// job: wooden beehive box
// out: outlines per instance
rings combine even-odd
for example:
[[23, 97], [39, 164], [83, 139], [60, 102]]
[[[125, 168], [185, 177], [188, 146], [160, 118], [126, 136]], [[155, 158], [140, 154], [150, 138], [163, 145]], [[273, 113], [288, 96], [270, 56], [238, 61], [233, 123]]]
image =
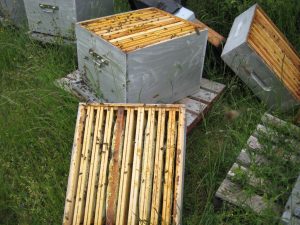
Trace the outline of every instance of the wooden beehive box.
[[78, 114], [73, 147], [63, 223], [64, 225], [77, 224], [97, 225], [104, 224], [124, 224], [133, 225], [139, 223], [154, 224], [180, 224], [181, 219], [184, 176], [185, 144], [185, 108], [181, 105], [148, 105], [136, 104], [132, 105], [112, 104], [80, 104]]
[[271, 107], [280, 108], [284, 110], [300, 104], [300, 57], [285, 37], [268, 17], [262, 9], [257, 5], [255, 5], [236, 18], [231, 30], [230, 34], [222, 54], [223, 59], [233, 70], [253, 91], [260, 98]]
[[24, 4], [23, 0], [0, 0], [0, 17], [2, 17], [5, 19], [10, 21], [15, 25], [19, 27], [21, 27], [26, 26], [27, 20]]
[[95, 92], [107, 102], [138, 103], [172, 103], [185, 97], [199, 90], [202, 73], [207, 41], [207, 30], [199, 30], [197, 25], [155, 8], [147, 8], [135, 11], [78, 23], [76, 29], [79, 68], [81, 72], [85, 74], [87, 80]]
[[31, 33], [34, 38], [45, 42], [52, 41], [57, 37], [61, 37], [68, 40], [74, 40], [75, 34], [74, 35], [75, 26], [74, 28], [76, 22], [94, 18], [113, 14], [114, 10], [113, 0], [62, 0], [58, 1], [54, 0], [24, 0], [29, 26]]

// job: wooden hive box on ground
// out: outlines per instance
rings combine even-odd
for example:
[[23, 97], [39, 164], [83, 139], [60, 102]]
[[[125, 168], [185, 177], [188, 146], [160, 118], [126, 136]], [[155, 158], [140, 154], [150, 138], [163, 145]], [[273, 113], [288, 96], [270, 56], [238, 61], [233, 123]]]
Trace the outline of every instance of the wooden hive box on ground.
[[26, 26], [27, 20], [24, 4], [23, 0], [0, 0], [0, 17], [3, 17], [3, 19], [11, 21], [13, 24], [19, 27], [21, 27]]
[[300, 103], [300, 57], [285, 37], [268, 17], [265, 13], [258, 5], [255, 5], [236, 18], [231, 30], [230, 34], [222, 54], [223, 59], [233, 70], [253, 91], [261, 99], [270, 107], [276, 107], [285, 110]]
[[203, 67], [207, 40], [207, 30], [199, 30], [197, 25], [155, 8], [147, 8], [135, 11], [78, 23], [76, 29], [79, 68], [82, 73], [84, 73], [88, 82], [96, 93], [108, 102], [136, 103], [140, 102], [145, 103], [172, 103], [185, 97], [199, 90]]
[[45, 0], [41, 1], [37, 0], [24, 0], [28, 21], [30, 30], [33, 38], [46, 42], [51, 41], [58, 37], [62, 37], [68, 40], [74, 40], [75, 35], [74, 32], [76, 22], [94, 18], [113, 14], [114, 10], [113, 0], [62, 0], [58, 1], [54, 0]]
[[105, 224], [126, 224], [131, 225], [138, 224], [181, 224], [181, 219], [183, 195], [185, 148], [185, 109], [183, 105], [147, 105], [137, 104], [133, 105], [111, 104], [80, 104], [78, 114], [73, 147], [63, 221], [63, 225], [78, 224], [92, 224], [96, 225]]

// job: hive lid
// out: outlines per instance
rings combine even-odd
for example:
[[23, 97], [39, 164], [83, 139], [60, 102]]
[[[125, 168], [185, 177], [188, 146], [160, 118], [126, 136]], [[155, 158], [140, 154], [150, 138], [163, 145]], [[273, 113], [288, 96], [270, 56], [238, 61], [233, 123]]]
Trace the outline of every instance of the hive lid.
[[247, 41], [252, 49], [259, 55], [272, 70], [278, 78], [282, 81], [285, 86], [293, 95], [300, 102], [300, 58], [297, 52], [292, 46], [284, 35], [276, 26], [262, 9], [262, 8], [256, 5], [255, 13], [250, 30]]
[[181, 37], [198, 32], [198, 29], [201, 29], [200, 25], [195, 24], [191, 22], [180, 18], [161, 10], [154, 8], [148, 8], [124, 13], [77, 23], [82, 27], [95, 34], [125, 52], [129, 52], [132, 51], [176, 38]]

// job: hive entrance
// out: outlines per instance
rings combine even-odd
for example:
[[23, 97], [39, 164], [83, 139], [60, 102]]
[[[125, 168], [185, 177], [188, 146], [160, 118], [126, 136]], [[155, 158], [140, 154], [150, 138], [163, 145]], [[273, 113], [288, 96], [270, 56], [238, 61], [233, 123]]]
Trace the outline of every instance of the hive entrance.
[[185, 125], [184, 110], [178, 106], [161, 107], [157, 106], [93, 105], [80, 105], [79, 114], [75, 136], [65, 210], [64, 224], [135, 224], [139, 221], [147, 221], [153, 224], [176, 224], [180, 221], [182, 193]]
[[198, 26], [192, 23], [155, 8], [144, 9], [135, 11], [102, 18], [80, 23], [81, 26], [119, 48], [125, 52], [129, 52], [168, 40], [180, 37], [190, 34], [195, 33]]

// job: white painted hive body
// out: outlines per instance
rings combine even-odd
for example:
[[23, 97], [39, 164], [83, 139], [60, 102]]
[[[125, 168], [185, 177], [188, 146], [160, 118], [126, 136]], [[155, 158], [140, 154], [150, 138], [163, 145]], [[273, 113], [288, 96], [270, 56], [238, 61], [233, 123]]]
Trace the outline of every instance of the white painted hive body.
[[236, 18], [233, 25], [228, 39], [222, 54], [222, 58], [231, 68], [253, 91], [256, 95], [270, 107], [285, 110], [300, 104], [300, 58], [286, 38], [258, 5], [255, 5]]
[[47, 41], [53, 37], [62, 37], [66, 39], [74, 40], [74, 27], [76, 22], [94, 18], [113, 14], [114, 10], [112, 0], [62, 0], [58, 1], [54, 0], [46, 0], [42, 1], [34, 0], [24, 0], [27, 15], [30, 31], [32, 32], [32, 36], [43, 41]]
[[0, 17], [4, 17], [3, 18], [13, 22], [13, 24], [19, 27], [25, 26], [27, 22], [26, 14], [23, 0], [0, 0]]
[[79, 68], [81, 72], [85, 74], [87, 80], [95, 92], [107, 102], [138, 103], [172, 103], [185, 97], [199, 90], [203, 67], [207, 40], [207, 30], [199, 31], [197, 26], [187, 21], [160, 10], [153, 8], [149, 8], [135, 11], [78, 23], [76, 29]]

